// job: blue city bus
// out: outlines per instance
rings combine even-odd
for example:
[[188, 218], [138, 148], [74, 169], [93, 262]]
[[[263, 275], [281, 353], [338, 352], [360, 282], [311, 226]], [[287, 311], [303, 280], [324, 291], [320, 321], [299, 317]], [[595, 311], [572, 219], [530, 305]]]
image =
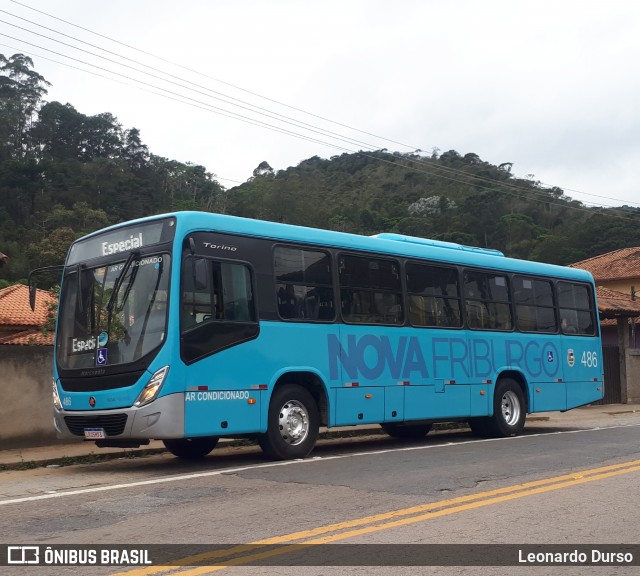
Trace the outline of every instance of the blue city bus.
[[320, 428], [378, 423], [392, 437], [418, 438], [426, 435], [434, 422], [466, 420], [474, 433], [487, 437], [513, 436], [522, 431], [527, 413], [563, 411], [603, 399], [603, 379], [601, 346], [594, 283], [587, 271], [508, 258], [498, 251], [388, 233], [370, 237], [209, 213], [180, 212], [135, 220], [93, 233], [72, 243], [63, 271], [56, 333], [53, 384], [54, 422], [59, 438], [84, 438], [102, 446], [138, 447], [156, 438], [179, 458], [204, 458], [222, 437], [256, 438], [267, 456], [274, 459], [304, 458], [313, 450]]

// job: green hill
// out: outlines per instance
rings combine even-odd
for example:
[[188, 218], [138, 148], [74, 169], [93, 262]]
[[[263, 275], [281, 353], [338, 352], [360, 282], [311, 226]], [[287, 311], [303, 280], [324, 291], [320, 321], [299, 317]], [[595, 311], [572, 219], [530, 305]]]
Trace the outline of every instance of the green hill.
[[124, 128], [110, 112], [86, 117], [70, 104], [45, 101], [48, 82], [34, 70], [31, 59], [19, 53], [8, 58], [0, 54], [0, 251], [11, 259], [0, 271], [0, 284], [25, 278], [32, 267], [61, 263], [72, 240], [97, 228], [134, 218], [181, 209], [196, 209], [366, 234], [390, 231], [500, 249], [510, 256], [564, 264], [627, 246], [640, 245], [640, 210], [633, 208], [593, 209], [567, 197], [560, 188], [544, 188], [540, 183], [513, 176], [510, 163], [494, 165], [471, 153], [462, 155], [453, 150], [440, 154], [401, 154], [384, 150], [344, 154], [327, 159], [312, 157], [296, 166], [275, 172], [266, 161], [258, 165], [250, 181], [226, 191], [206, 167], [155, 156], [143, 142], [138, 128]]

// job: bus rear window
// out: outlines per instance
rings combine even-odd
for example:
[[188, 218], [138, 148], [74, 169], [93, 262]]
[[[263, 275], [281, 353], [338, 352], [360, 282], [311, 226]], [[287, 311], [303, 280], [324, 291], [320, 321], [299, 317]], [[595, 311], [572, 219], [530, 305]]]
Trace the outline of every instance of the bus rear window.
[[558, 299], [561, 321], [561, 331], [566, 334], [595, 335], [595, 317], [592, 302], [591, 292], [589, 286], [582, 284], [576, 284], [562, 281], [557, 283]]

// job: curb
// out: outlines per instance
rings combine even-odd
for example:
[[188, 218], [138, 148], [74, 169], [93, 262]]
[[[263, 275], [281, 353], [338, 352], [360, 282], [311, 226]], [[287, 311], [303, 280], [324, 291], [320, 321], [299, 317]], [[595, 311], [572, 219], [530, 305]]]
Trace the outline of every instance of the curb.
[[[52, 468], [63, 467], [80, 464], [94, 464], [119, 459], [133, 459], [167, 453], [167, 449], [163, 447], [157, 448], [138, 448], [128, 449], [124, 448], [119, 451], [91, 452], [86, 454], [34, 460], [23, 460], [19, 462], [15, 462], [0, 464], [0, 472], [12, 470], [25, 470], [45, 467]], [[388, 436], [378, 425], [367, 427], [355, 427], [351, 429], [344, 429], [326, 430], [319, 433], [318, 440], [328, 440], [374, 436]], [[257, 441], [246, 439], [221, 439], [219, 447], [228, 448], [257, 446]], [[468, 429], [466, 422], [435, 423], [432, 428], [432, 432], [452, 430]]]

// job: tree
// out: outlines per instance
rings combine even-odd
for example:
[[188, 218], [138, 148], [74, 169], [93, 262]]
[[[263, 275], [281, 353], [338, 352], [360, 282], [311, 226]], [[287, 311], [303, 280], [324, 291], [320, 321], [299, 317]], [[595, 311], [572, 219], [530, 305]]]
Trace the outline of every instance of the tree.
[[38, 119], [31, 132], [33, 140], [38, 146], [41, 158], [54, 161], [71, 159], [80, 160], [82, 155], [81, 141], [86, 116], [80, 113], [70, 104], [63, 105], [59, 102], [49, 102], [42, 106], [39, 112]]
[[28, 131], [34, 118], [42, 97], [47, 93], [46, 86], [50, 85], [41, 75], [32, 70], [33, 62], [30, 58], [22, 54], [15, 54], [8, 59], [0, 53], [0, 148], [3, 152], [0, 159], [9, 157], [19, 159], [29, 155], [30, 149], [28, 139]]
[[72, 229], [75, 235], [79, 236], [87, 234], [112, 224], [107, 214], [103, 210], [97, 209], [93, 209], [85, 202], [78, 202], [73, 205], [72, 209], [68, 209], [61, 205], [55, 205], [43, 218], [47, 229], [58, 229], [67, 227]]
[[28, 252], [33, 267], [39, 267], [59, 264], [63, 263], [72, 242], [76, 239], [76, 235], [72, 229], [68, 227], [62, 227], [54, 230], [39, 242], [29, 245]]
[[443, 196], [432, 196], [428, 197], [423, 197], [408, 206], [408, 212], [414, 216], [421, 216], [425, 217], [430, 216], [439, 216], [444, 211], [455, 208], [456, 206], [455, 202]]
[[123, 146], [122, 132], [121, 125], [114, 116], [109, 113], [102, 113], [89, 117], [85, 117], [82, 128], [81, 155], [80, 159], [83, 161], [89, 161], [96, 158], [115, 158], [120, 156]]
[[254, 169], [253, 173], [253, 177], [268, 176], [274, 176], [274, 172], [273, 168], [269, 165], [267, 161], [263, 161]]
[[141, 143], [140, 132], [137, 128], [133, 128], [125, 132], [124, 147], [124, 156], [130, 168], [135, 171], [140, 170], [148, 165], [149, 158], [149, 151], [147, 146]]

